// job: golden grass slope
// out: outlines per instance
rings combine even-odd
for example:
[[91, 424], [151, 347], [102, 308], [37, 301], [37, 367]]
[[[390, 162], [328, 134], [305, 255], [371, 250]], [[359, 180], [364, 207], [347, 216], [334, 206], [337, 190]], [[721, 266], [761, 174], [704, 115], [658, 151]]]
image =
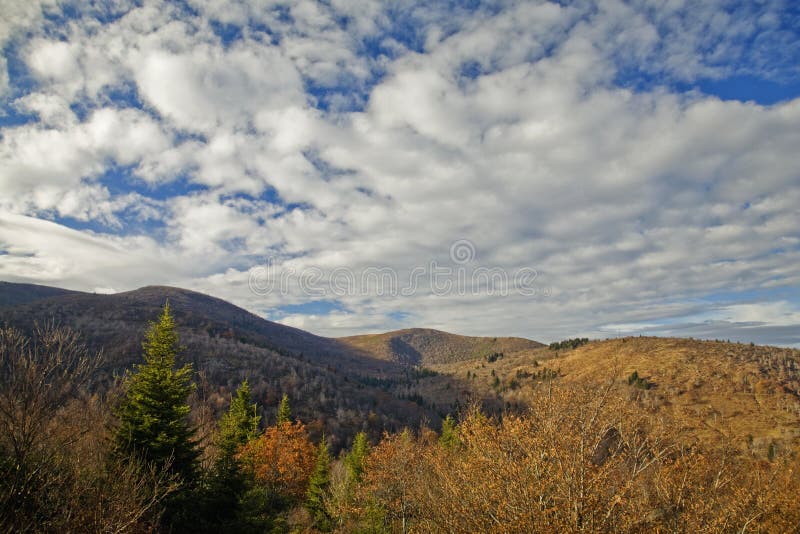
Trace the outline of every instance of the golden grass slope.
[[608, 377], [626, 381], [634, 371], [649, 385], [649, 389], [631, 386], [637, 401], [654, 410], [667, 410], [684, 430], [700, 437], [729, 439], [756, 449], [766, 449], [770, 443], [799, 443], [800, 438], [800, 351], [783, 348], [747, 345], [722, 342], [647, 337], [643, 338], [626, 338], [592, 343], [565, 354], [557, 360], [562, 381], [568, 383], [593, 383]]
[[542, 347], [542, 344], [528, 339], [515, 337], [484, 337], [462, 336], [432, 329], [413, 328], [378, 334], [371, 334], [339, 338], [341, 342], [366, 352], [376, 358], [416, 365], [427, 365], [483, 358], [495, 352], [508, 354], [528, 351]]
[[[457, 378], [475, 395], [485, 398], [493, 397], [507, 406], [528, 407], [536, 393], [552, 381], [560, 386], [600, 386], [612, 379], [628, 390], [631, 401], [651, 411], [664, 414], [677, 424], [676, 432], [704, 440], [720, 440], [765, 455], [770, 447], [800, 446], [800, 351], [786, 348], [686, 339], [647, 337], [630, 337], [593, 342], [572, 350], [552, 351], [546, 348], [507, 354], [493, 363], [481, 358], [433, 364], [428, 367], [442, 374]], [[445, 394], [464, 394], [465, 390], [445, 391], [438, 387], [434, 378], [419, 385], [419, 394], [435, 397], [439, 404], [445, 403]], [[627, 384], [634, 371], [640, 379], [639, 383]]]

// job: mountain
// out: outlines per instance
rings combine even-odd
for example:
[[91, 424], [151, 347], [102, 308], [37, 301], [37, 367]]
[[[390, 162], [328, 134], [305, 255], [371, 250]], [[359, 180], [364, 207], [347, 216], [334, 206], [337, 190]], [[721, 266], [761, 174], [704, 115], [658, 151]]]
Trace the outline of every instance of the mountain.
[[477, 337], [457, 335], [432, 329], [413, 328], [378, 334], [370, 334], [339, 338], [341, 342], [383, 360], [412, 365], [427, 365], [456, 362], [483, 357], [498, 353], [519, 353], [526, 352], [543, 347], [541, 343], [524, 338], [512, 337]]
[[346, 445], [355, 432], [366, 430], [375, 440], [384, 431], [417, 426], [424, 420], [435, 427], [442, 416], [456, 413], [471, 402], [479, 402], [488, 413], [528, 409], [540, 387], [600, 387], [612, 380], [623, 387], [633, 402], [656, 414], [668, 414], [681, 425], [675, 430], [705, 441], [727, 439], [760, 455], [769, 447], [800, 443], [800, 351], [794, 349], [686, 339], [643, 337], [593, 341], [573, 349], [553, 350], [531, 339], [462, 336], [430, 329], [415, 329], [331, 339], [263, 319], [223, 300], [192, 291], [155, 285], [116, 295], [98, 295], [25, 284], [2, 283], [0, 291], [0, 323], [31, 331], [36, 323], [51, 321], [70, 326], [80, 332], [92, 350], [103, 350], [104, 362], [97, 386], [100, 393], [112, 387], [116, 377], [141, 360], [141, 340], [149, 322], [157, 317], [164, 302], [168, 299], [179, 328], [184, 360], [192, 363], [197, 371], [198, 392], [195, 401], [218, 413], [226, 408], [230, 394], [244, 378], [248, 379], [267, 423], [274, 419], [274, 409], [283, 393], [289, 394], [295, 415], [307, 423], [316, 437], [325, 432], [335, 450]]
[[101, 393], [113, 388], [116, 378], [141, 360], [141, 343], [149, 322], [157, 318], [164, 303], [168, 300], [177, 324], [183, 351], [182, 358], [197, 369], [198, 400], [217, 413], [225, 409], [231, 392], [245, 379], [249, 380], [256, 400], [262, 405], [266, 422], [274, 418], [273, 410], [283, 393], [289, 394], [295, 415], [310, 425], [312, 433], [329, 435], [333, 448], [342, 447], [358, 430], [366, 430], [376, 439], [383, 431], [418, 425], [420, 420], [439, 421], [438, 411], [411, 400], [398, 398], [393, 390], [411, 379], [403, 365], [376, 358], [341, 342], [266, 320], [223, 300], [200, 293], [172, 287], [152, 286], [117, 294], [92, 294], [24, 284], [4, 283], [0, 288], [0, 302], [17, 303], [0, 307], [0, 325], [10, 325], [29, 333], [39, 324], [51, 322], [70, 327], [79, 332], [91, 352], [102, 352], [102, 366], [95, 385]]
[[50, 297], [69, 294], [74, 292], [69, 290], [53, 287], [33, 284], [15, 283], [0, 281], [0, 307], [18, 305]]
[[148, 286], [132, 291], [113, 294], [98, 294], [63, 290], [44, 286], [5, 283], [0, 288], [0, 302], [16, 303], [0, 311], [0, 320], [29, 329], [36, 323], [49, 320], [74, 327], [84, 335], [92, 348], [110, 351], [112, 363], [120, 363], [126, 366], [138, 357], [139, 341], [149, 322], [156, 318], [165, 302], [169, 302], [177, 323], [181, 329], [197, 334], [205, 333], [208, 337], [226, 339], [296, 357], [303, 356], [317, 363], [341, 366], [354, 365], [364, 372], [391, 372], [391, 366], [381, 361], [370, 361], [368, 357], [333, 339], [317, 336], [308, 332], [266, 320], [221, 299], [190, 290], [164, 286]]

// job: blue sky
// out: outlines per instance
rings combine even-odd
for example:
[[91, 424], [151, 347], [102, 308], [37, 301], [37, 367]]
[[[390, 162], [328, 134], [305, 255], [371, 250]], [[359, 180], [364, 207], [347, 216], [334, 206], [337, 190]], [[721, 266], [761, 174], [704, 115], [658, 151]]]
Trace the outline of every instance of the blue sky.
[[[7, 2], [0, 31], [0, 278], [109, 293], [151, 284], [171, 284], [203, 291], [233, 301], [267, 318], [332, 336], [423, 325], [473, 335], [518, 335], [549, 341], [567, 337], [649, 333], [800, 345], [800, 163], [800, 6], [790, 1], [373, 2], [368, 0], [120, 2]], [[435, 270], [449, 273], [449, 290], [430, 277]]]

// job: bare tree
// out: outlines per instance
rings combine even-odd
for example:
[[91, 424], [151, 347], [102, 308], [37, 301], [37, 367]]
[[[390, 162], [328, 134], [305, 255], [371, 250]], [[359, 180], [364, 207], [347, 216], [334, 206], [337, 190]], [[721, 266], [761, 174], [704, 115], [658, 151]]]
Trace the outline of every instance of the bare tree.
[[[0, 441], [0, 445], [9, 449], [15, 462], [21, 466], [38, 447], [66, 445], [79, 436], [54, 431], [54, 417], [70, 400], [75, 398], [86, 386], [101, 359], [99, 355], [92, 357], [80, 342], [77, 334], [69, 328], [50, 325], [41, 326], [37, 325], [30, 339], [14, 328], [0, 328]], [[77, 435], [84, 429], [75, 429]]]
[[14, 328], [0, 328], [0, 532], [152, 532], [160, 511], [160, 503], [176, 486], [166, 471], [158, 471], [135, 458], [114, 459], [109, 454], [109, 412], [103, 400], [90, 395], [91, 380], [101, 361], [100, 354], [90, 354], [75, 332], [67, 328], [49, 324], [35, 327], [30, 338]]

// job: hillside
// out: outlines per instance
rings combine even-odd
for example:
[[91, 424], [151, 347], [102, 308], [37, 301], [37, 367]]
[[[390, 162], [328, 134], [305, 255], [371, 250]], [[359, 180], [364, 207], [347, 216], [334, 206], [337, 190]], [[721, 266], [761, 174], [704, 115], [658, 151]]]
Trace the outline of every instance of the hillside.
[[196, 292], [172, 287], [150, 286], [133, 291], [110, 295], [63, 291], [56, 288], [7, 283], [0, 287], [0, 301], [15, 301], [21, 304], [0, 308], [0, 325], [11, 325], [29, 333], [35, 325], [51, 321], [75, 329], [93, 352], [102, 351], [103, 365], [96, 385], [102, 391], [114, 384], [114, 378], [141, 361], [141, 342], [149, 321], [157, 317], [165, 301], [169, 300], [184, 347], [183, 359], [193, 364], [198, 373], [198, 398], [217, 414], [226, 407], [230, 393], [244, 378], [249, 380], [256, 399], [263, 408], [266, 422], [274, 418], [273, 409], [284, 392], [289, 394], [297, 416], [308, 423], [316, 436], [325, 431], [335, 449], [342, 446], [359, 430], [367, 430], [375, 439], [384, 431], [417, 424], [422, 419], [438, 421], [437, 412], [424, 409], [418, 403], [396, 397], [391, 389], [409, 379], [399, 364], [376, 359], [337, 341], [266, 320], [222, 300]]
[[317, 363], [338, 367], [357, 366], [359, 372], [374, 373], [391, 373], [392, 369], [386, 362], [372, 359], [335, 340], [314, 335], [308, 332], [266, 320], [221, 299], [189, 290], [164, 286], [148, 286], [132, 291], [113, 294], [95, 294], [62, 290], [55, 288], [6, 283], [0, 289], [0, 302], [16, 300], [19, 304], [0, 310], [0, 320], [29, 330], [35, 322], [50, 320], [68, 325], [82, 332], [92, 348], [110, 351], [110, 363], [119, 363], [126, 367], [137, 356], [140, 337], [150, 320], [158, 314], [161, 307], [168, 301], [180, 327], [198, 334], [205, 333], [210, 339], [227, 339], [297, 357], [304, 357]]
[[16, 303], [0, 308], [0, 323], [30, 330], [36, 322], [52, 321], [72, 327], [81, 333], [91, 349], [104, 351], [104, 375], [99, 382], [106, 385], [140, 359], [142, 334], [165, 300], [169, 299], [185, 347], [184, 358], [194, 364], [205, 400], [217, 413], [225, 407], [230, 392], [243, 378], [248, 378], [268, 421], [282, 392], [288, 392], [299, 416], [318, 432], [328, 432], [336, 446], [342, 446], [358, 429], [367, 429], [372, 436], [426, 419], [435, 426], [445, 414], [457, 412], [475, 400], [490, 412], [526, 409], [542, 387], [599, 387], [611, 379], [625, 388], [632, 402], [655, 413], [664, 413], [680, 423], [681, 433], [703, 439], [727, 439], [761, 454], [772, 444], [800, 444], [800, 350], [706, 341], [647, 337], [595, 341], [571, 350], [552, 350], [535, 341], [519, 338], [461, 336], [430, 329], [415, 329], [331, 339], [262, 319], [225, 301], [196, 292], [155, 285], [116, 295], [98, 295], [30, 285], [5, 283], [0, 286], [0, 302]]
[[379, 359], [411, 365], [421, 365], [425, 366], [469, 360], [486, 357], [496, 353], [521, 353], [540, 348], [542, 344], [528, 339], [513, 337], [475, 337], [458, 335], [431, 329], [413, 328], [378, 334], [371, 334], [339, 338], [343, 343], [361, 350]]
[[611, 340], [581, 347], [559, 360], [558, 365], [566, 383], [597, 383], [607, 376], [627, 381], [635, 371], [641, 381], [631, 386], [639, 402], [651, 409], [665, 411], [683, 425], [680, 431], [706, 439], [732, 439], [738, 445], [764, 452], [770, 443], [800, 443], [800, 351], [783, 348], [720, 342], [646, 337]]
[[[786, 348], [700, 340], [650, 337], [632, 337], [591, 342], [575, 349], [554, 351], [544, 347], [527, 353], [507, 354], [493, 362], [484, 359], [430, 365], [437, 374], [468, 383], [468, 387], [458, 392], [462, 397], [468, 394], [494, 399], [496, 405], [523, 409], [541, 387], [600, 387], [612, 380], [628, 391], [630, 401], [652, 412], [668, 415], [681, 425], [675, 430], [685, 435], [706, 440], [722, 440], [764, 455], [770, 443], [800, 445], [800, 351]], [[445, 384], [437, 383], [437, 376], [422, 380], [412, 393], [443, 403], [455, 394]]]
[[[283, 492], [284, 504], [255, 503], [261, 515], [252, 522], [262, 528], [261, 518], [275, 519], [276, 532], [315, 531], [303, 499], [308, 493], [299, 485], [297, 501], [288, 500], [294, 486], [281, 486], [285, 472], [301, 483], [311, 482], [319, 456], [314, 442], [326, 437], [337, 460], [326, 464], [331, 473], [325, 511], [340, 524], [336, 532], [366, 531], [372, 519], [361, 515], [369, 506], [387, 511], [380, 531], [450, 531], [449, 525], [466, 525], [464, 532], [506, 531], [510, 532], [702, 530], [728, 532], [730, 525], [757, 525], [757, 531], [788, 531], [797, 516], [797, 455], [800, 435], [800, 350], [685, 339], [627, 338], [600, 341], [576, 340], [547, 346], [522, 338], [467, 337], [424, 328], [338, 339], [326, 338], [265, 320], [220, 299], [177, 288], [153, 286], [114, 295], [50, 291], [34, 286], [29, 296], [24, 286], [10, 289], [19, 304], [0, 308], [0, 323], [30, 330], [37, 323], [53, 321], [76, 328], [92, 347], [105, 353], [103, 373], [92, 382], [93, 394], [58, 403], [39, 419], [54, 422], [62, 432], [80, 432], [68, 445], [46, 444], [74, 462], [72, 469], [107, 464], [117, 458], [106, 449], [114, 422], [111, 409], [118, 401], [117, 376], [141, 360], [141, 334], [168, 299], [179, 331], [183, 360], [194, 364], [196, 391], [188, 397], [192, 415], [183, 424], [197, 428], [205, 472], [212, 473], [214, 457], [221, 453], [213, 438], [234, 389], [247, 378], [265, 428], [240, 449], [257, 466], [245, 480], [261, 491]], [[108, 496], [118, 491], [127, 507], [140, 479], [96, 480], [74, 477], [83, 484], [75, 487], [47, 486], [83, 498], [94, 487], [107, 511]], [[187, 532], [242, 531], [236, 528], [220, 528], [212, 493], [198, 493]], [[276, 424], [276, 404], [287, 393], [293, 413], [305, 425]], [[350, 490], [346, 468], [360, 453], [364, 477]], [[365, 431], [368, 452], [355, 446], [353, 437]], [[458, 424], [440, 425], [439, 417], [454, 413]], [[67, 513], [86, 506], [63, 500]], [[7, 470], [4, 477], [16, 484], [18, 470]], [[250, 428], [250, 400], [243, 424]], [[352, 490], [352, 501], [335, 500]], [[425, 427], [442, 428], [438, 436]]]

